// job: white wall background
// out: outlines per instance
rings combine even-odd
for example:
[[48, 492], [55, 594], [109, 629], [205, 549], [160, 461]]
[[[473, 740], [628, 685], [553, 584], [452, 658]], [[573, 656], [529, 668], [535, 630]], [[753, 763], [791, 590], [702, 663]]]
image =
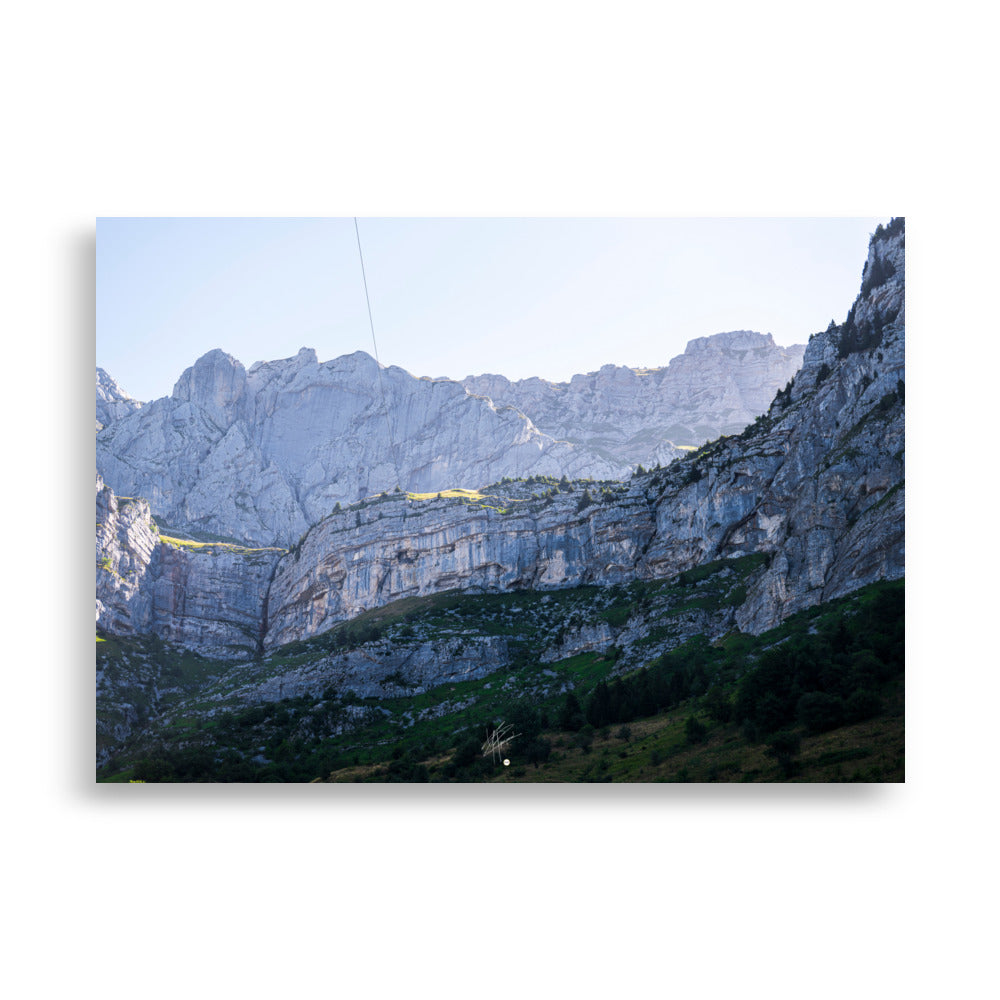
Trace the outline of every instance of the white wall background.
[[[958, 2], [943, 15], [901, 3], [847, 2], [808, 13], [797, 3], [688, 5], [544, 3], [231, 4], [182, 1], [166, 6], [119, 3], [22, 5], [7, 12], [0, 48], [4, 131], [5, 555], [6, 975], [15, 995], [204, 996], [602, 996], [641, 993], [756, 996], [981, 995], [992, 941], [995, 652], [989, 479], [995, 368], [995, 152], [989, 95], [996, 93], [996, 64], [976, 5]], [[412, 788], [94, 787], [91, 534], [94, 217], [110, 215], [888, 215], [908, 216], [910, 617], [907, 784], [901, 787]]]

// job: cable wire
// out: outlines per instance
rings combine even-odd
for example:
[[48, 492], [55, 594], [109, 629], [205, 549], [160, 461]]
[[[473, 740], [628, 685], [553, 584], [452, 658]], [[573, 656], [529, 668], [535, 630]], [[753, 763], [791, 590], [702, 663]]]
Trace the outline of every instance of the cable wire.
[[388, 433], [394, 468], [397, 476], [396, 486], [401, 489], [402, 485], [397, 454], [383, 379], [382, 368], [379, 357], [371, 307], [357, 217], [354, 217], [354, 223], [368, 314], [375, 358], [377, 367], [379, 387], [386, 419]]

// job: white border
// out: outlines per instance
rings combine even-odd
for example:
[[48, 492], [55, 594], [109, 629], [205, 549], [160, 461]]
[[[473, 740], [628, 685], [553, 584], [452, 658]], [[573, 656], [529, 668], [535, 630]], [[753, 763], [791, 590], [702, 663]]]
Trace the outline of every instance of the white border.
[[[953, 11], [949, 22], [898, 3], [849, 3], [805, 25], [799, 4], [714, 5], [700, 14], [649, 4], [371, 4], [351, 10], [294, 2], [280, 8], [180, 2], [166, 7], [113, 3], [23, 6], [8, 18], [2, 70], [8, 102], [5, 246], [8, 469], [6, 484], [7, 746], [10, 979], [46, 996], [89, 985], [113, 993], [261, 996], [332, 988], [346, 995], [593, 994], [658, 989], [769, 995], [977, 994], [992, 979], [981, 900], [995, 887], [986, 732], [992, 735], [994, 642], [977, 638], [992, 619], [975, 566], [992, 570], [992, 490], [974, 487], [994, 459], [981, 435], [996, 423], [977, 401], [992, 399], [994, 307], [980, 304], [995, 275], [990, 95], [997, 90], [988, 33]], [[299, 795], [103, 793], [89, 784], [88, 652], [89, 522], [76, 503], [90, 489], [88, 266], [96, 215], [461, 214], [628, 215], [906, 214], [909, 222], [909, 783], [854, 791], [535, 789], [512, 798], [466, 789], [448, 800], [356, 792], [315, 803]]]

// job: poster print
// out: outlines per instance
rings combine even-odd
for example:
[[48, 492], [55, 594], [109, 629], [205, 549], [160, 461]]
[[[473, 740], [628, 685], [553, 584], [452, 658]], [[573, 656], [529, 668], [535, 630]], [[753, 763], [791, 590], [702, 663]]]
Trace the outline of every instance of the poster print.
[[903, 781], [905, 221], [885, 220], [99, 219], [96, 459], [97, 780], [115, 782], [570, 782]]

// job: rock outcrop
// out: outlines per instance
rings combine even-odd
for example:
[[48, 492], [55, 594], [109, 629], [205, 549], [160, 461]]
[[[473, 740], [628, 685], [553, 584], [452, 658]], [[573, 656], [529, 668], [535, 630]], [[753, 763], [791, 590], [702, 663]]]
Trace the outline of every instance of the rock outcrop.
[[683, 454], [674, 443], [692, 444], [742, 428], [763, 410], [801, 362], [801, 348], [777, 348], [770, 337], [743, 331], [695, 340], [665, 368], [642, 371], [612, 366], [557, 386], [535, 378], [512, 384], [500, 376], [481, 376], [464, 381], [415, 378], [398, 367], [383, 368], [363, 351], [320, 364], [314, 351], [303, 348], [295, 358], [256, 363], [249, 369], [221, 350], [210, 351], [180, 376], [171, 396], [141, 406], [121, 393], [105, 373], [98, 372], [98, 422], [107, 425], [97, 439], [97, 469], [116, 493], [146, 497], [159, 520], [175, 528], [257, 545], [290, 544], [335, 507], [395, 487], [420, 492], [479, 486], [508, 477], [548, 475], [601, 479], [626, 477], [637, 464], [666, 464]]
[[124, 634], [152, 630], [152, 591], [146, 576], [155, 551], [161, 542], [146, 502], [116, 497], [98, 474], [96, 478], [96, 618], [98, 626], [110, 632]]
[[723, 437], [663, 471], [632, 478], [626, 490], [585, 505], [580, 492], [497, 511], [447, 499], [416, 505], [402, 497], [329, 517], [309, 531], [298, 550], [279, 564], [269, 597], [267, 648], [319, 632], [364, 610], [404, 597], [451, 589], [500, 590], [617, 583], [627, 579], [667, 577], [711, 560], [762, 552], [772, 555], [769, 571], [751, 585], [737, 619], [742, 629], [760, 633], [793, 612], [875, 581], [904, 574], [904, 243], [901, 223], [873, 238], [865, 271], [884, 275], [878, 286], [867, 280], [846, 322], [811, 338], [800, 375], [775, 397], [767, 413], [737, 436]]
[[654, 526], [652, 511], [640, 490], [631, 490], [606, 503], [594, 503], [581, 510], [582, 490], [498, 508], [446, 499], [414, 501], [393, 493], [361, 510], [354, 509], [335, 514], [311, 529], [300, 545], [277, 568], [268, 599], [268, 627], [264, 642], [267, 649], [323, 631], [365, 610], [398, 600], [447, 590], [488, 591], [572, 586], [591, 582], [614, 583], [632, 579], [642, 549], [649, 544]]
[[[768, 558], [739, 585], [732, 622], [758, 634], [794, 612], [904, 572], [905, 245], [902, 219], [872, 238], [861, 292], [844, 323], [810, 337], [801, 369], [758, 419], [738, 435], [720, 437], [680, 462], [617, 485], [580, 483], [571, 492], [545, 490], [532, 498], [411, 498], [395, 492], [321, 517], [285, 557], [222, 545], [183, 549], [156, 541], [145, 504], [126, 516], [98, 482], [98, 597], [109, 628], [151, 631], [198, 648], [237, 651], [258, 636], [258, 649], [268, 652], [398, 599], [453, 590], [502, 591], [663, 579], [711, 561], [761, 553]], [[377, 386], [378, 371], [364, 354], [319, 366], [311, 352], [244, 371], [236, 360], [214, 351], [182, 376], [172, 399], [153, 402], [105, 431], [105, 459], [123, 476], [111, 446], [150, 435], [141, 448], [125, 449], [155, 495], [200, 524], [224, 489], [251, 504], [257, 484], [246, 471], [248, 461], [263, 477], [268, 469], [296, 505], [313, 496], [316, 511], [331, 502], [323, 456], [331, 441], [352, 440], [360, 455], [373, 453], [362, 432], [377, 438], [386, 416], [372, 391], [361, 391], [360, 366]], [[525, 447], [538, 465], [555, 451], [522, 416], [466, 394], [455, 382], [427, 382], [420, 391], [401, 369], [386, 369], [386, 393], [415, 437], [406, 439], [415, 482], [432, 482], [422, 456], [436, 453], [443, 419], [482, 421], [462, 434], [480, 442], [504, 427], [524, 437], [504, 437], [505, 447]], [[142, 455], [171, 455], [170, 470], [188, 484], [181, 501], [159, 493], [157, 465]], [[486, 475], [479, 458], [439, 456], [442, 467], [472, 469]], [[608, 637], [583, 630], [563, 640], [581, 650]], [[103, 558], [125, 583], [101, 582]], [[314, 470], [290, 484], [290, 468]], [[373, 478], [359, 467], [355, 474], [370, 485]], [[691, 356], [709, 349], [696, 343]], [[205, 451], [184, 447], [200, 441]]]
[[221, 658], [245, 658], [256, 653], [261, 642], [266, 593], [275, 564], [285, 550], [275, 549], [253, 550], [231, 545], [195, 543], [161, 537], [145, 500], [116, 497], [97, 476], [96, 626], [110, 633], [126, 635], [152, 633], [163, 639]]
[[145, 497], [161, 522], [190, 531], [257, 544], [290, 544], [339, 503], [349, 503], [398, 485], [413, 491], [439, 490], [458, 485], [479, 486], [502, 478], [540, 474], [606, 478], [626, 471], [619, 464], [541, 433], [518, 411], [469, 394], [457, 381], [418, 379], [398, 367], [382, 368], [363, 351], [320, 364], [313, 350], [303, 349], [295, 358], [256, 364], [249, 369], [221, 350], [210, 351], [180, 377], [171, 397], [154, 401], [102, 431], [97, 438], [97, 469], [115, 492]]
[[96, 372], [96, 422], [98, 431], [119, 419], [141, 408], [142, 403], [128, 395], [104, 369], [97, 367]]
[[568, 383], [552, 383], [536, 377], [513, 382], [500, 375], [469, 376], [461, 382], [469, 391], [521, 410], [543, 432], [609, 455], [626, 465], [654, 465], [677, 456], [676, 449], [662, 450], [663, 441], [693, 447], [724, 434], [738, 433], [768, 408], [776, 392], [788, 383], [801, 365], [805, 346], [778, 347], [770, 334], [736, 331], [690, 340], [684, 353], [660, 368], [642, 370], [608, 364], [595, 373], [575, 375]]
[[766, 415], [737, 437], [720, 439], [665, 473], [666, 488], [657, 503], [656, 536], [644, 558], [648, 571], [658, 575], [681, 565], [753, 552], [774, 554], [768, 573], [751, 589], [737, 619], [742, 629], [760, 633], [795, 611], [842, 595], [876, 580], [898, 578], [904, 574], [905, 244], [902, 219], [872, 239], [861, 292], [845, 322], [809, 339], [802, 367], [788, 391], [778, 394]]
[[285, 669], [280, 674], [235, 690], [233, 696], [250, 703], [307, 695], [315, 696], [331, 686], [362, 698], [420, 694], [443, 683], [456, 683], [483, 678], [510, 663], [509, 643], [501, 637], [483, 636], [455, 641], [428, 641], [402, 644], [389, 641], [370, 642], [352, 650], [311, 658], [307, 663]]

